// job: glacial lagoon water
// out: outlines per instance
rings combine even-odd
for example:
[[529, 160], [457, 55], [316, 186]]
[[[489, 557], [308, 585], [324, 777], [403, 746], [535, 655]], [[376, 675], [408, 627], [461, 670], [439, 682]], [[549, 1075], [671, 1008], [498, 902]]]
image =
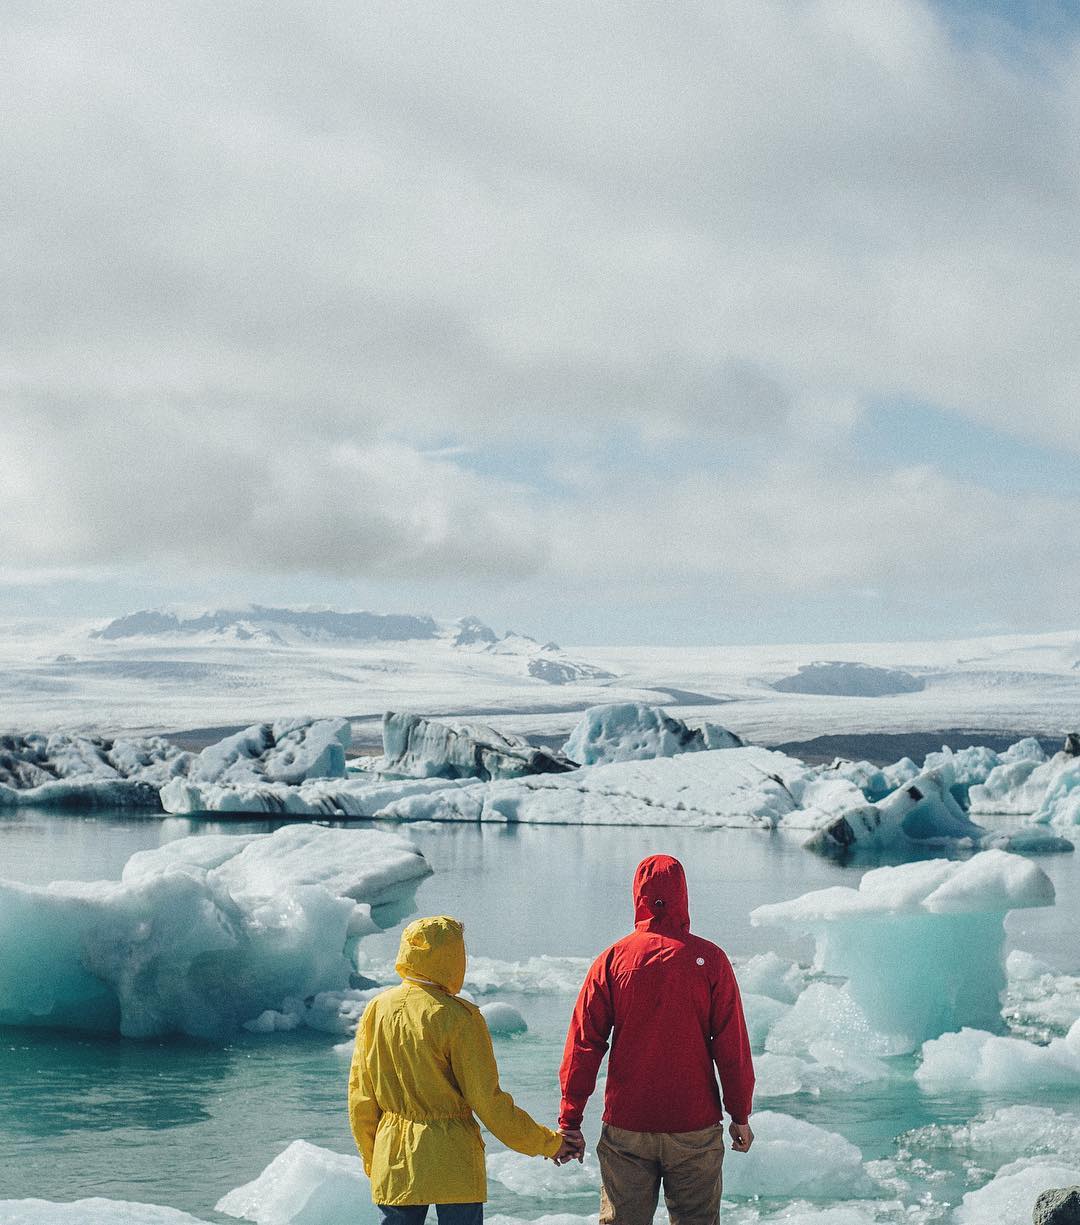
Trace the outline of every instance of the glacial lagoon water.
[[[212, 1207], [229, 1190], [256, 1177], [288, 1143], [298, 1137], [340, 1152], [353, 1152], [344, 1106], [348, 1056], [333, 1049], [341, 1038], [310, 1031], [239, 1038], [224, 1046], [181, 1040], [141, 1042], [10, 1028], [0, 1033], [0, 1198], [70, 1199], [93, 1195], [170, 1205], [208, 1220], [226, 1221]], [[748, 922], [753, 907], [835, 884], [854, 885], [868, 864], [840, 865], [803, 852], [799, 836], [757, 831], [522, 826], [422, 825], [404, 830], [422, 847], [436, 873], [417, 890], [418, 911], [453, 913], [464, 920], [471, 955], [495, 960], [486, 1000], [505, 1000], [526, 1015], [529, 1034], [496, 1041], [504, 1085], [540, 1119], [552, 1123], [558, 1105], [556, 1073], [573, 993], [575, 965], [558, 967], [545, 986], [504, 966], [540, 956], [588, 958], [628, 929], [631, 912], [629, 883], [637, 861], [658, 850], [679, 856], [688, 868], [694, 928], [740, 958], [769, 950], [808, 962], [811, 944]], [[18, 811], [0, 815], [0, 876], [24, 882], [117, 878], [130, 854], [191, 833], [270, 831], [278, 821], [216, 822]], [[840, 1133], [859, 1147], [866, 1161], [893, 1161], [901, 1134], [933, 1123], [952, 1124], [1020, 1100], [967, 1092], [936, 1098], [920, 1093], [909, 1075], [915, 1060], [898, 1059], [896, 1080], [816, 1095], [804, 1093], [759, 1103]], [[1008, 920], [1009, 946], [1029, 951], [1062, 971], [1080, 973], [1080, 855], [1056, 855], [1039, 861], [1058, 888], [1054, 909], [1015, 911]], [[909, 1183], [908, 1204], [925, 1194], [944, 1207], [990, 1177], [960, 1151], [935, 1150], [925, 1167], [906, 1157], [894, 1171]], [[522, 1218], [595, 1212], [595, 1194], [517, 1194], [493, 1179], [489, 1212]], [[398, 940], [395, 930], [364, 940], [365, 958], [377, 967], [391, 960]], [[1065, 1111], [1080, 1109], [1074, 1093], [1039, 1090], [1024, 1101]], [[594, 1141], [600, 1114], [599, 1096], [590, 1107], [587, 1130]], [[1022, 1136], [1012, 1157], [1024, 1157]]]

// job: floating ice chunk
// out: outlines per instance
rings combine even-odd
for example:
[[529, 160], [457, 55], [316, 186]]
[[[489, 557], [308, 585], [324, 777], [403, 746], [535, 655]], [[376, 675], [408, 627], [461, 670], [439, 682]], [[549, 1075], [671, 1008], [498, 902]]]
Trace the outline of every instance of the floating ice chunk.
[[309, 778], [340, 778], [345, 776], [345, 751], [351, 740], [351, 728], [348, 719], [321, 719], [300, 718], [253, 725], [205, 748], [193, 762], [189, 773], [193, 782], [232, 786], [249, 784], [259, 780], [295, 785]]
[[431, 870], [414, 844], [382, 831], [329, 829], [311, 825], [286, 827], [274, 833], [233, 837], [217, 835], [184, 839], [131, 857], [120, 882], [56, 882], [45, 887], [0, 882], [0, 1024], [40, 1025], [115, 1032], [140, 1037], [177, 1032], [219, 1038], [251, 1020], [268, 1028], [267, 1010], [289, 1014], [285, 1001], [348, 988], [354, 939], [377, 918], [396, 923], [411, 904], [413, 889]]
[[1017, 1105], [1001, 1108], [968, 1122], [953, 1125], [933, 1124], [907, 1133], [899, 1139], [900, 1156], [908, 1160], [912, 1155], [947, 1150], [963, 1153], [984, 1165], [995, 1167], [1006, 1158], [1045, 1156], [1073, 1164], [1080, 1164], [1080, 1115], [1032, 1105]]
[[416, 795], [425, 797], [438, 790], [467, 787], [473, 780], [384, 780], [377, 776], [358, 775], [344, 780], [330, 779], [308, 780], [296, 787], [278, 783], [259, 782], [241, 786], [220, 786], [216, 784], [197, 784], [186, 778], [174, 779], [161, 790], [161, 804], [166, 812], [177, 814], [209, 812], [264, 813], [317, 816], [335, 819], [351, 817], [370, 818], [400, 798]]
[[749, 1152], [724, 1162], [724, 1197], [749, 1198], [757, 1196], [833, 1200], [866, 1196], [878, 1189], [864, 1168], [860, 1150], [840, 1135], [786, 1114], [769, 1110], [755, 1112], [753, 1119], [755, 1141]]
[[488, 1153], [487, 1168], [489, 1178], [518, 1195], [545, 1200], [577, 1196], [600, 1190], [600, 1174], [596, 1156], [587, 1150], [583, 1164], [573, 1161], [562, 1167], [556, 1167], [552, 1163], [505, 1150]]
[[525, 1033], [528, 1029], [527, 1022], [520, 1012], [511, 1005], [501, 1002], [492, 1002], [481, 1007], [480, 1012], [484, 1017], [490, 1032], [495, 1035], [507, 1036]]
[[1034, 1203], [1041, 1192], [1048, 1189], [1080, 1183], [1080, 1164], [1068, 1165], [1039, 1160], [1014, 1162], [1002, 1168], [991, 1182], [975, 1191], [967, 1192], [953, 1215], [957, 1225], [1030, 1225]]
[[[1050, 905], [1054, 899], [1053, 885], [1045, 873], [1030, 861], [998, 851], [986, 851], [965, 862], [932, 860], [865, 872], [857, 890], [840, 886], [807, 894], [790, 901], [759, 907], [750, 915], [752, 924], [782, 923], [810, 933], [815, 937], [815, 969], [847, 979], [840, 991], [857, 1009], [869, 1030], [886, 1036], [888, 1054], [913, 1050], [926, 1039], [970, 1023], [989, 1030], [1000, 1028], [1000, 994], [1006, 986], [1002, 949], [1004, 916], [1009, 909]], [[776, 1028], [799, 1025], [802, 1011], [840, 1006], [837, 1000], [827, 1001], [820, 986], [803, 993], [794, 1009]]]
[[564, 755], [583, 766], [672, 756], [681, 753], [743, 746], [742, 739], [718, 725], [708, 724], [705, 728], [691, 729], [685, 722], [669, 715], [661, 707], [640, 703], [619, 703], [592, 707], [586, 710], [563, 747]]
[[805, 972], [797, 963], [780, 958], [775, 952], [770, 951], [745, 959], [734, 959], [734, 965], [740, 988], [743, 992], [770, 997], [774, 1000], [790, 1004], [794, 1002], [805, 988], [806, 982]]
[[856, 849], [877, 851], [920, 844], [958, 844], [976, 845], [987, 832], [969, 820], [951, 792], [953, 777], [948, 765], [920, 774], [873, 805], [854, 806], [823, 825], [805, 844], [808, 849], [831, 856], [846, 856]]
[[922, 1046], [922, 1063], [915, 1073], [915, 1081], [925, 1092], [938, 1093], [975, 1088], [982, 1091], [1029, 1091], [1042, 1088], [1080, 1087], [1080, 1024], [1078, 1020], [1063, 1038], [1055, 1038], [1043, 1047], [1018, 1038], [1005, 1037], [966, 1027], [958, 1033], [946, 1033]]
[[[478, 996], [503, 993], [531, 995], [576, 995], [584, 980], [591, 962], [589, 958], [542, 955], [519, 961], [509, 961], [470, 954], [466, 971], [465, 983], [469, 991]], [[379, 983], [396, 980], [393, 962], [372, 961], [361, 949], [356, 960], [360, 972]]]
[[226, 1194], [216, 1205], [217, 1212], [261, 1225], [374, 1225], [379, 1219], [378, 1211], [371, 1202], [370, 1185], [356, 1154], [341, 1154], [297, 1139], [274, 1159], [256, 1179]]
[[0, 805], [47, 806], [74, 808], [128, 807], [158, 809], [157, 790], [169, 777], [185, 771], [193, 757], [160, 737], [110, 739], [94, 736], [74, 736], [57, 733], [47, 736], [41, 734], [0, 736]]
[[[758, 1111], [753, 1118], [755, 1141], [749, 1153], [724, 1161], [724, 1198], [792, 1198], [832, 1200], [864, 1196], [878, 1189], [865, 1170], [859, 1149], [840, 1135], [777, 1111]], [[515, 1154], [499, 1152], [488, 1157], [488, 1168], [492, 1178], [517, 1194], [532, 1197], [577, 1195], [600, 1189], [599, 1168], [590, 1155], [583, 1166], [573, 1163], [562, 1169]]]
[[791, 1006], [770, 997], [742, 991], [742, 999], [746, 1022], [751, 1045], [754, 1050], [761, 1050], [770, 1031], [782, 1017], [790, 1011]]
[[[1037, 739], [1015, 743], [1005, 754], [1000, 754], [986, 746], [972, 746], [956, 751], [945, 745], [940, 751], [928, 754], [924, 760], [923, 771], [948, 767], [951, 773], [950, 788], [955, 799], [966, 808], [969, 802], [969, 793], [972, 786], [984, 784], [993, 770], [1002, 764], [1027, 759], [1037, 761], [1046, 760]], [[1032, 757], [1029, 749], [1032, 744], [1038, 756]]]
[[[1050, 788], [1055, 788], [1057, 796], [1064, 796], [1075, 786], [1080, 764], [1080, 759], [1065, 752], [1060, 752], [1048, 760], [1036, 758], [1030, 755], [1018, 756], [1014, 760], [1004, 761], [991, 772], [983, 784], [971, 787], [970, 802], [972, 812], [1023, 815], [1038, 812], [1049, 798]], [[1056, 788], [1059, 778], [1062, 782], [1060, 789]]]
[[55, 1202], [38, 1199], [0, 1200], [0, 1225], [209, 1225], [204, 1220], [172, 1208], [130, 1201], [123, 1201], [95, 1197], [69, 1202]]
[[[442, 791], [427, 797], [418, 796], [389, 804], [378, 815], [385, 818], [643, 826], [731, 826], [773, 828], [799, 805], [793, 792], [812, 772], [802, 761], [757, 746], [591, 766], [562, 775], [543, 775]], [[852, 787], [861, 804], [864, 797]]]
[[1003, 1013], [1013, 1031], [1024, 1037], [1046, 1042], [1052, 1036], [1064, 1034], [1080, 1016], [1080, 975], [1059, 974], [1052, 968], [1022, 950], [1013, 950], [1008, 956], [1006, 964], [1008, 983]]
[[1032, 855], [1070, 853], [1076, 849], [1074, 843], [1042, 826], [1025, 825], [1015, 830], [1001, 830], [989, 833], [982, 838], [979, 845], [983, 849], [999, 849], [1025, 855]]
[[515, 778], [526, 775], [564, 772], [573, 769], [573, 763], [561, 755], [534, 747], [522, 738], [506, 735], [482, 724], [437, 722], [417, 715], [387, 712], [383, 719], [384, 757], [377, 767], [385, 773], [418, 778], [479, 779]]
[[1050, 781], [1041, 804], [1032, 817], [1032, 823], [1051, 824], [1062, 827], [1080, 826], [1080, 758], [1059, 754], [1067, 759]]

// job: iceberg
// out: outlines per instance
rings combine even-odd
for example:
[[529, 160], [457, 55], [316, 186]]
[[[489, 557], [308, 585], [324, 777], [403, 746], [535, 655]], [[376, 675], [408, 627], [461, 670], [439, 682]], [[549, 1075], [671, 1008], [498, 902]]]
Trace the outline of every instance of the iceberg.
[[244, 785], [221, 785], [214, 783], [198, 783], [186, 778], [176, 778], [161, 789], [160, 802], [166, 812], [178, 815], [215, 812], [232, 813], [265, 813], [340, 819], [377, 817], [396, 800], [412, 796], [426, 796], [436, 791], [470, 786], [475, 780], [421, 779], [384, 779], [375, 773], [371, 777], [356, 776], [345, 779], [308, 779], [297, 786], [256, 780]]
[[29, 735], [0, 735], [0, 806], [51, 806], [84, 809], [108, 807], [158, 809], [158, 790], [169, 778], [185, 772], [193, 757], [160, 737], [136, 738], [33, 733]]
[[471, 779], [489, 780], [568, 771], [576, 764], [559, 754], [534, 747], [522, 738], [502, 734], [482, 724], [437, 722], [417, 715], [387, 712], [383, 719], [384, 756], [376, 767], [383, 774], [420, 778]]
[[187, 775], [193, 783], [223, 786], [246, 786], [262, 780], [292, 786], [312, 778], [343, 778], [346, 772], [345, 753], [351, 742], [351, 726], [345, 718], [325, 719], [297, 718], [252, 725], [202, 750], [190, 765]]
[[514, 780], [504, 780], [403, 798], [387, 805], [378, 815], [387, 819], [646, 826], [754, 827], [772, 829], [789, 822], [798, 827], [812, 827], [830, 819], [845, 802], [864, 808], [866, 799], [852, 784], [832, 780], [830, 787], [810, 787], [820, 781], [816, 770], [787, 755], [755, 746], [585, 767], [565, 775], [544, 775]]
[[287, 1002], [350, 989], [358, 938], [399, 921], [411, 906], [413, 891], [431, 870], [415, 844], [388, 832], [295, 825], [268, 834], [192, 836], [131, 856], [119, 881], [58, 882], [38, 887], [0, 880], [0, 1024], [60, 1027], [143, 1037], [179, 1033], [205, 1038], [222, 1039], [268, 1011], [291, 1012]]
[[807, 848], [825, 855], [840, 857], [850, 854], [853, 849], [877, 851], [909, 847], [913, 844], [932, 844], [965, 843], [975, 847], [986, 835], [987, 831], [969, 820], [952, 792], [953, 774], [948, 765], [923, 772], [872, 805], [852, 806], [833, 821], [821, 826], [805, 844]]
[[742, 747], [744, 742], [733, 733], [716, 724], [706, 724], [701, 728], [692, 729], [684, 722], [667, 714], [662, 708], [642, 703], [617, 703], [588, 708], [563, 746], [563, 752], [568, 758], [582, 766], [673, 756], [680, 753], [716, 749]]
[[853, 1033], [878, 1034], [881, 1043], [866, 1050], [873, 1055], [909, 1053], [927, 1040], [969, 1024], [992, 1031], [1001, 1029], [1001, 995], [1007, 985], [1003, 952], [1005, 915], [1012, 909], [1053, 905], [1055, 888], [1047, 875], [1028, 859], [991, 849], [963, 862], [932, 860], [866, 871], [857, 889], [837, 886], [755, 909], [750, 916], [753, 925], [778, 924], [813, 934], [815, 944], [814, 970], [846, 979], [842, 987], [823, 983], [811, 985], [769, 1035], [770, 1050], [782, 1026], [805, 1036], [814, 1013], [829, 1018], [822, 1033], [837, 1032], [830, 1008], [845, 1015]]
[[[1039, 814], [1038, 820], [1056, 824], [1076, 824], [1069, 811], [1067, 797], [1080, 775], [1080, 758], [1072, 751], [1074, 736], [1066, 739], [1066, 748], [1047, 760], [1036, 741], [1022, 741], [1011, 747], [981, 784], [972, 786], [970, 792], [970, 804], [972, 812], [1014, 815]], [[1066, 810], [1060, 814], [1055, 810], [1063, 801]]]
[[302, 1140], [295, 1140], [267, 1166], [256, 1179], [226, 1194], [216, 1205], [216, 1212], [260, 1225], [376, 1225], [381, 1217], [371, 1201], [370, 1185], [358, 1155], [337, 1153]]

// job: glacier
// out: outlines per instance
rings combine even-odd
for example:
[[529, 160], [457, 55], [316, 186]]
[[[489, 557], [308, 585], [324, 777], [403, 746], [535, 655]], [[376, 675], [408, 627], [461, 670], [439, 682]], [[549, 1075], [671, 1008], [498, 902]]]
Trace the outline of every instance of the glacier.
[[413, 890], [432, 871], [416, 845], [392, 833], [295, 825], [267, 834], [194, 836], [131, 856], [119, 881], [57, 882], [42, 887], [0, 880], [0, 1024], [58, 1027], [144, 1037], [177, 1033], [212, 1039], [226, 1037], [268, 1010], [289, 1012], [289, 1002], [349, 988], [358, 938], [399, 921], [412, 905]]
[[964, 861], [932, 860], [875, 869], [864, 873], [857, 889], [838, 886], [756, 908], [750, 915], [752, 925], [778, 924], [811, 934], [815, 941], [814, 968], [817, 973], [843, 977], [844, 986], [816, 983], [799, 997], [791, 1013], [778, 1024], [801, 1036], [814, 1033], [815, 1017], [829, 1017], [822, 1035], [837, 1031], [834, 1014], [847, 1016], [847, 1025], [881, 1037], [873, 1055], [909, 1054], [928, 1040], [968, 1025], [995, 1032], [1002, 1028], [1001, 997], [1007, 984], [1003, 953], [1005, 916], [1012, 909], [1049, 906], [1055, 901], [1054, 886], [1044, 871], [1025, 858], [991, 849]]

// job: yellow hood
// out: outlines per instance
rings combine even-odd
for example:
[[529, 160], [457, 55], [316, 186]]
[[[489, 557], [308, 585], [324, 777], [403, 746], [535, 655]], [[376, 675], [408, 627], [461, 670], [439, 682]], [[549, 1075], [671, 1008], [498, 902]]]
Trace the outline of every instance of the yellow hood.
[[418, 919], [409, 924], [403, 931], [395, 968], [402, 978], [421, 978], [434, 983], [456, 996], [463, 986], [466, 964], [466, 952], [462, 926], [457, 920], [447, 916], [435, 916]]

